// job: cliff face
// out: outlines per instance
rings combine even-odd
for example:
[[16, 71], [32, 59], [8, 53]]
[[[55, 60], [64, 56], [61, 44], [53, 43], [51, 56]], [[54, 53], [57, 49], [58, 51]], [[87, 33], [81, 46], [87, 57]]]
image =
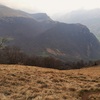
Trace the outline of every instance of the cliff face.
[[[35, 40], [35, 48], [37, 53], [40, 52], [40, 55], [46, 53], [44, 54], [50, 55], [57, 56], [67, 59], [92, 59], [99, 58], [100, 54], [99, 52], [100, 48], [100, 44], [98, 40], [96, 38], [92, 33], [90, 33], [89, 29], [85, 26], [78, 24], [70, 24], [58, 23], [56, 26], [43, 33], [38, 37]], [[40, 49], [41, 48], [43, 49]]]
[[100, 41], [100, 9], [94, 9], [92, 10], [79, 10], [73, 11], [69, 13], [67, 13], [64, 15], [58, 18], [54, 18], [57, 20], [65, 23], [80, 23], [87, 26], [90, 30], [92, 33], [93, 31], [94, 36], [95, 34]]

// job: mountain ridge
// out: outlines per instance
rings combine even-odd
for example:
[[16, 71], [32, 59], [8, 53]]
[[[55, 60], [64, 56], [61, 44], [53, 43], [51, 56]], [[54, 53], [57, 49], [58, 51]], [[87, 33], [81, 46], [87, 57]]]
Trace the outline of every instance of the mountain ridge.
[[[5, 15], [5, 16], [0, 19], [0, 36], [3, 37], [9, 37], [13, 38], [13, 41], [8, 45], [14, 45], [19, 47], [23, 50], [22, 51], [28, 54], [36, 54], [37, 56], [41, 56], [43, 57], [48, 56], [52, 56], [57, 58], [66, 60], [79, 59], [99, 59], [100, 57], [100, 52], [99, 54], [100, 48], [100, 44], [98, 40], [96, 38], [89, 30], [87, 27], [81, 24], [70, 24], [62, 23], [55, 21], [54, 21], [47, 15], [43, 13], [33, 14], [38, 17], [39, 17], [39, 19], [27, 13], [24, 13], [31, 17], [24, 16], [17, 16], [18, 13], [19, 12], [23, 15], [23, 12], [14, 10], [13, 9], [15, 16], [11, 15], [11, 13], [10, 12], [9, 17]], [[7, 10], [8, 11], [8, 8], [4, 7], [6, 11]], [[12, 9], [9, 8], [9, 10], [13, 11], [12, 10]], [[3, 12], [4, 14], [6, 13], [4, 12]], [[41, 20], [43, 21], [40, 21]]]
[[67, 13], [56, 19], [56, 18], [54, 19], [61, 21], [61, 22], [70, 23], [80, 23], [87, 26], [90, 30], [93, 34], [94, 32], [95, 37], [96, 35], [97, 37], [100, 41], [100, 20], [99, 22], [100, 18], [100, 9], [98, 8], [99, 9], [87, 10], [79, 10], [73, 11], [69, 13]]
[[26, 17], [31, 18], [32, 18], [29, 14], [23, 11], [14, 9], [12, 8], [6, 7], [8, 6], [0, 5], [0, 18], [5, 17], [23, 17], [28, 18]]

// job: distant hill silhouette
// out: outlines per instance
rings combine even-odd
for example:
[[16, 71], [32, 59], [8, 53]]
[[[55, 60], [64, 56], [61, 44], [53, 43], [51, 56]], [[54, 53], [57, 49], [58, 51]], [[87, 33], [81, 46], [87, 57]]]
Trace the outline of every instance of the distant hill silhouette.
[[100, 9], [95, 9], [91, 10], [79, 10], [73, 11], [58, 18], [55, 20], [58, 20], [62, 22], [69, 23], [80, 23], [86, 25], [90, 30], [92, 32], [96, 35], [99, 40], [100, 40]]
[[18, 10], [13, 9], [3, 5], [0, 5], [0, 18], [5, 17], [21, 17], [32, 18], [28, 13]]

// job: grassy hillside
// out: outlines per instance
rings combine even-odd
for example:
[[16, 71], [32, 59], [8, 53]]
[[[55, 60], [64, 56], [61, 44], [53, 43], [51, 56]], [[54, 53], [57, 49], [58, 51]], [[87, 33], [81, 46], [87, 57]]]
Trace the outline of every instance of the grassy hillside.
[[100, 100], [100, 66], [90, 68], [86, 68], [82, 69], [61, 71], [57, 70], [51, 69], [42, 68], [29, 66], [13, 65], [0, 65], [0, 100], [88, 100]]

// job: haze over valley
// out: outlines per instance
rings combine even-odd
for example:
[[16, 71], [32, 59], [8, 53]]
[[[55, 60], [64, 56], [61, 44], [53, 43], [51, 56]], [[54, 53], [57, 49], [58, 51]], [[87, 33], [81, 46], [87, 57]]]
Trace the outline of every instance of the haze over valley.
[[67, 13], [60, 16], [57, 17], [59, 18], [55, 17], [54, 19], [60, 21], [60, 22], [71, 23], [80, 23], [87, 26], [94, 35], [100, 40], [100, 8], [96, 8], [98, 9], [86, 10], [82, 9], [73, 11], [69, 13], [65, 12]]

